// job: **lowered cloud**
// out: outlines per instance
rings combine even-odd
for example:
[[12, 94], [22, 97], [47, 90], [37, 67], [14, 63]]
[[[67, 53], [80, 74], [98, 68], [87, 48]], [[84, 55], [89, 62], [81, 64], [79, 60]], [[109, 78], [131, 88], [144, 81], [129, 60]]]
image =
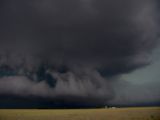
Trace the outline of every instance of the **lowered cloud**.
[[[153, 49], [158, 42], [159, 28], [158, 17], [158, 1], [154, 0], [104, 0], [100, 1], [96, 0], [67, 0], [69, 1], [63, 0], [27, 0], [29, 1], [19, 0], [14, 1], [8, 0], [2, 0], [0, 6], [0, 17], [2, 18], [0, 21], [1, 26], [0, 31], [0, 94], [9, 94], [21, 96], [30, 96], [45, 97], [55, 99], [60, 98], [67, 101], [74, 101], [74, 98], [82, 98], [86, 101], [90, 100], [91, 97], [96, 102], [106, 104], [108, 100], [112, 100], [114, 96], [113, 86], [112, 84], [119, 79], [122, 74], [131, 72], [147, 65], [151, 63], [150, 56]], [[81, 102], [77, 99], [75, 101]]]

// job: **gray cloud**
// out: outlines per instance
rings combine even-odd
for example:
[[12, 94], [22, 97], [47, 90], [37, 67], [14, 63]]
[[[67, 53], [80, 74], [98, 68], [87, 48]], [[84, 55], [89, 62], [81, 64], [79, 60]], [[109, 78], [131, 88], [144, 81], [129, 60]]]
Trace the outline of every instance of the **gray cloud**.
[[160, 88], [158, 87], [160, 83], [158, 82], [160, 81], [154, 82], [150, 82], [146, 84], [135, 84], [125, 81], [119, 81], [115, 83], [114, 82], [113, 88], [117, 91], [114, 99], [113, 99], [107, 102], [110, 104], [123, 105], [154, 105], [159, 104], [160, 98]]
[[31, 95], [38, 96], [49, 96], [52, 98], [61, 96], [65, 96], [64, 99], [72, 99], [72, 96], [84, 97], [86, 100], [91, 97], [95, 99], [99, 98], [100, 101], [107, 101], [113, 98], [114, 94], [112, 87], [111, 82], [117, 80], [117, 77], [125, 73], [129, 73], [137, 69], [147, 65], [151, 62], [149, 57], [158, 40], [159, 29], [158, 2], [155, 0], [104, 0], [100, 1], [96, 0], [67, 0], [69, 1], [63, 0], [30, 0], [26, 1], [22, 0], [17, 0], [13, 1], [9, 0], [2, 0], [0, 6], [0, 25], [2, 26], [0, 29], [0, 86], [1, 94], [13, 94], [23, 96], [27, 96]]

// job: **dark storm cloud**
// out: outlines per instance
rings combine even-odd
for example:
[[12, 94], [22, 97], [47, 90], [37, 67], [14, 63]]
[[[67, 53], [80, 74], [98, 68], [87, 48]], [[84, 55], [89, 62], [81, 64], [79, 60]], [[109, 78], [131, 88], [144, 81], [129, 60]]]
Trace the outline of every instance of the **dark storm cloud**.
[[35, 96], [49, 96], [53, 98], [61, 96], [65, 96], [64, 99], [71, 99], [75, 96], [86, 98], [86, 101], [89, 97], [98, 98], [104, 102], [113, 97], [112, 87], [110, 82], [115, 80], [117, 76], [122, 74], [127, 73], [144, 66], [150, 63], [149, 55], [157, 42], [158, 42], [159, 26], [158, 19], [158, 2], [155, 0], [109, 0], [52, 0], [30, 0], [26, 1], [22, 0], [2, 0], [0, 6], [0, 58], [0, 94], [14, 94], [22, 96], [34, 95]]

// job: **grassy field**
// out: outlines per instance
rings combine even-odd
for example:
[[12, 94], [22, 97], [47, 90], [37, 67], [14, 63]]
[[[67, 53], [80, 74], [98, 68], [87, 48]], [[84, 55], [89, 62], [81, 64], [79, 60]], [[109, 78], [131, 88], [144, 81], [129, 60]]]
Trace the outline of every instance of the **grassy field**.
[[160, 108], [156, 107], [152, 108], [125, 108], [107, 109], [80, 109], [62, 110], [23, 110], [0, 110], [0, 120], [160, 120]]

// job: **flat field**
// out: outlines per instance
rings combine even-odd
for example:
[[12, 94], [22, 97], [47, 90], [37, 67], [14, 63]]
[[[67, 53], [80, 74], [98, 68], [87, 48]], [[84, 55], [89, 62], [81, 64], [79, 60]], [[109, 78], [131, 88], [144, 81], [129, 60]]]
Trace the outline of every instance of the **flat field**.
[[60, 110], [54, 109], [43, 110], [31, 109], [21, 109], [17, 110], [9, 109], [1, 109], [0, 112], [0, 120], [160, 120], [160, 108], [158, 107], [144, 107], [142, 108], [125, 108], [107, 109], [68, 109], [70, 110], [64, 109]]

